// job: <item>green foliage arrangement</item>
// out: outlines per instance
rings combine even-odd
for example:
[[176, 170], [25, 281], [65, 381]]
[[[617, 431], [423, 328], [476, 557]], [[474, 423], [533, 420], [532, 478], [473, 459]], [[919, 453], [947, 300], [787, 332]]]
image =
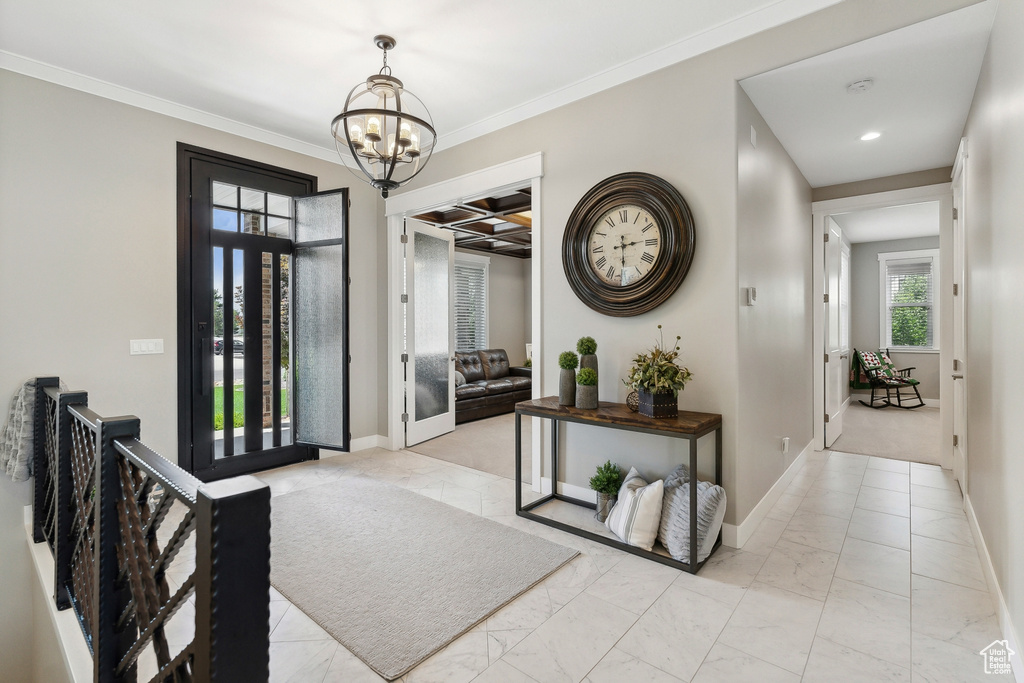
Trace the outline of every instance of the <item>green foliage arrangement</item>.
[[595, 476], [590, 479], [590, 486], [594, 491], [612, 496], [616, 496], [623, 482], [623, 476], [618, 466], [608, 461], [604, 464], [597, 467]]
[[591, 336], [584, 336], [579, 339], [577, 343], [577, 352], [581, 355], [591, 355], [595, 353], [597, 349], [597, 343]]
[[[658, 343], [650, 350], [636, 355], [627, 377], [623, 380], [624, 384], [632, 389], [645, 391], [654, 394], [671, 392], [676, 396], [693, 377], [689, 369], [676, 363], [679, 353], [679, 347], [676, 343], [671, 349], [664, 348], [663, 331]], [[677, 335], [676, 342], [682, 338]], [[663, 326], [659, 325], [657, 329], [661, 330]]]
[[597, 372], [591, 368], [581, 368], [577, 374], [576, 379], [577, 384], [583, 386], [592, 386], [597, 384], [598, 378]]
[[558, 362], [560, 368], [568, 370], [573, 370], [577, 368], [579, 364], [579, 360], [577, 354], [571, 351], [565, 351], [560, 354]]
[[532, 359], [526, 359], [524, 363], [524, 367], [532, 367]]

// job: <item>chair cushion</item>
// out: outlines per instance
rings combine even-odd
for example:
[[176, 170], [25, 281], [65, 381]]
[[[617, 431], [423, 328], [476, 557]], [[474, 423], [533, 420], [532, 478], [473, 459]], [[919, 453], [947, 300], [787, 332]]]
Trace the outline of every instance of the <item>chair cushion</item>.
[[527, 389], [532, 387], [532, 378], [519, 376], [511, 376], [504, 379], [506, 379], [511, 382], [513, 389]]
[[477, 352], [480, 358], [485, 378], [489, 380], [504, 378], [509, 375], [509, 362], [507, 354], [504, 349], [489, 349], [487, 350], [481, 350]]
[[606, 521], [607, 528], [625, 543], [651, 551], [656, 539], [661, 518], [664, 481], [658, 480], [649, 484], [641, 477], [635, 468], [631, 468], [618, 493], [618, 500]]
[[474, 382], [486, 379], [480, 357], [476, 351], [471, 352], [456, 352], [455, 371], [462, 373], [468, 383]]
[[513, 390], [513, 385], [510, 379], [506, 378], [504, 379], [486, 380], [485, 385], [486, 393], [489, 395], [509, 392]]

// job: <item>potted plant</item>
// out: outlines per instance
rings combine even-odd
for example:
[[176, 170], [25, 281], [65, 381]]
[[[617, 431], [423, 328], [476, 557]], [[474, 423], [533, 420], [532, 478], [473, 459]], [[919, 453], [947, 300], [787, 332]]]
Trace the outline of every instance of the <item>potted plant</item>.
[[584, 336], [579, 339], [577, 343], [577, 351], [580, 357], [580, 368], [591, 368], [596, 372], [598, 369], [598, 363], [596, 355], [597, 343], [591, 336]]
[[[637, 391], [639, 400], [639, 412], [648, 417], [664, 418], [678, 416], [678, 393], [692, 378], [692, 374], [688, 368], [678, 365], [679, 347], [677, 343], [672, 349], [665, 349], [663, 341], [663, 332], [659, 341], [651, 350], [636, 355], [627, 377], [623, 381], [626, 386]], [[677, 336], [676, 343], [682, 338]], [[663, 327], [658, 325], [659, 331]]]
[[591, 368], [584, 367], [580, 369], [576, 376], [576, 399], [575, 404], [577, 408], [590, 410], [598, 408], [598, 389], [597, 385], [598, 377], [597, 372]]
[[571, 351], [565, 351], [560, 354], [558, 362], [560, 368], [559, 391], [559, 405], [574, 405], [576, 392], [576, 373], [575, 371], [578, 366], [578, 359], [577, 354]]
[[590, 486], [597, 494], [597, 512], [596, 517], [598, 521], [604, 522], [616, 501], [617, 495], [623, 481], [622, 473], [618, 466], [608, 461], [603, 465], [598, 466], [595, 475], [590, 480]]

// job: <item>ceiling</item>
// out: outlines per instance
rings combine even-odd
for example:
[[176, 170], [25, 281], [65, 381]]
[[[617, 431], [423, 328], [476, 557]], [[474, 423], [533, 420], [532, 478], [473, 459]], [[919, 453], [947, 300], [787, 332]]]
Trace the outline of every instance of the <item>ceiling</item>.
[[450, 230], [455, 233], [455, 247], [484, 253], [505, 255], [523, 259], [531, 258], [531, 236], [532, 224], [531, 201], [531, 187], [491, 194], [471, 201], [439, 207], [427, 212], [411, 216], [411, 218], [438, 227]]
[[851, 243], [870, 242], [939, 235], [939, 202], [932, 201], [899, 206], [857, 211], [831, 215]]
[[381, 68], [381, 53], [371, 39], [382, 32], [396, 37], [398, 46], [387, 57], [394, 74], [429, 106], [439, 137], [438, 148], [451, 146], [839, 2], [835, 0], [717, 0], [713, 2], [646, 0], [623, 7], [621, 0], [507, 0], [501, 3], [448, 0], [391, 0], [375, 3], [328, 0], [178, 0], [172, 2], [33, 0], [0, 0], [0, 67], [5, 68], [329, 160], [338, 161], [329, 127], [351, 88]]
[[[742, 87], [813, 188], [950, 166], [953, 162], [973, 97], [995, 15], [995, 0], [990, 0], [740, 81]], [[846, 86], [862, 79], [873, 79], [873, 86], [865, 92], [850, 95]], [[882, 134], [877, 140], [860, 141], [861, 135], [872, 130]]]

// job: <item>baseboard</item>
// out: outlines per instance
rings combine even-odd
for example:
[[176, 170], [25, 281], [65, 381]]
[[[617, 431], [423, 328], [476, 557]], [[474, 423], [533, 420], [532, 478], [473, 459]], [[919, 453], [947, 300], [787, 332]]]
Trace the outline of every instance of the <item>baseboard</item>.
[[[358, 438], [353, 438], [348, 444], [348, 453], [354, 453], [357, 451], [366, 451], [370, 449], [386, 449], [387, 445], [387, 437], [379, 434], [372, 434], [369, 436], [361, 436]], [[335, 455], [335, 451], [330, 451], [328, 457]], [[320, 457], [324, 457], [323, 450]]]
[[803, 449], [793, 462], [748, 515], [739, 525], [729, 524], [723, 524], [723, 545], [735, 548], [741, 548], [747, 541], [770, 510], [775, 505], [806, 461], [809, 454], [813, 448], [813, 439]]
[[969, 495], [964, 495], [965, 508], [970, 527], [978, 550], [982, 566], [996, 610], [1001, 634], [1006, 639], [1009, 649], [1018, 654], [1010, 658], [1015, 680], [1024, 681], [1024, 656], [1018, 646], [1019, 641], [1002, 591], [996, 576], [993, 564], [982, 533]]
[[[867, 404], [870, 400], [870, 393], [851, 393], [850, 400], [862, 400]], [[940, 399], [923, 398], [924, 406], [940, 408]]]
[[[596, 503], [596, 492], [588, 487], [582, 487], [561, 482], [558, 483], [558, 493], [579, 500]], [[541, 477], [541, 491], [542, 495], [547, 495], [551, 493], [551, 479], [547, 477]]]

